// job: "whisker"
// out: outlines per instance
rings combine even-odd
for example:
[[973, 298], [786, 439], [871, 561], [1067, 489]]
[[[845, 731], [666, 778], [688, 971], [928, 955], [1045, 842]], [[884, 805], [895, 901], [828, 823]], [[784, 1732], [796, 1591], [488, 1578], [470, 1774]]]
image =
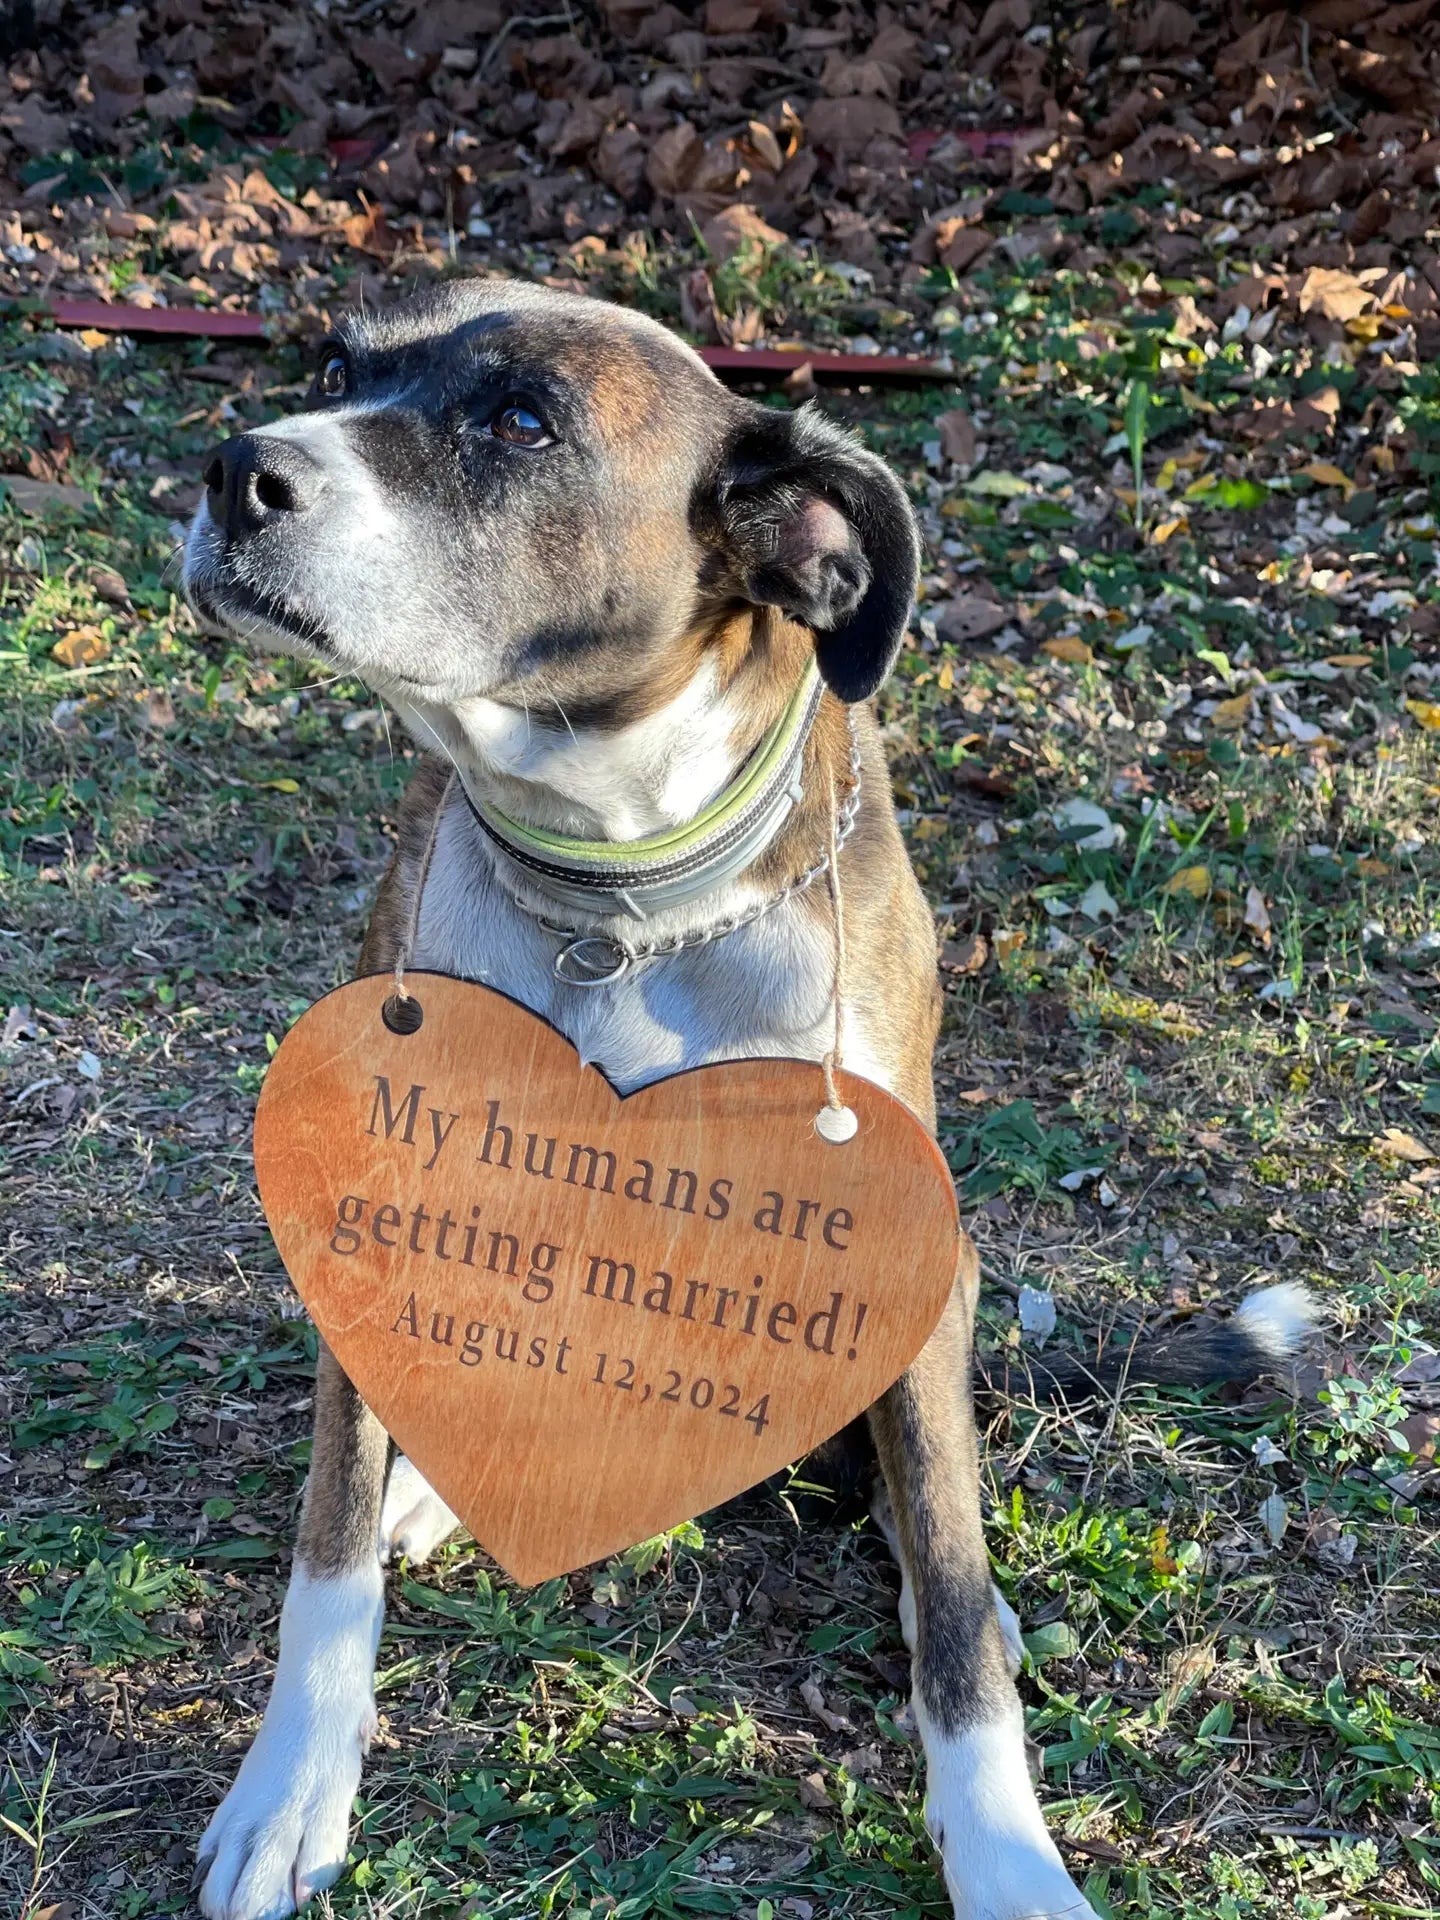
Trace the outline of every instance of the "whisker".
[[438, 733], [425, 716], [405, 702], [407, 723], [413, 725], [417, 723], [423, 727], [454, 769], [461, 782], [462, 788], [465, 784], [463, 771], [448, 745]]
[[548, 696], [553, 702], [569, 734], [573, 744], [579, 745], [578, 738], [572, 725], [557, 695], [552, 692]]

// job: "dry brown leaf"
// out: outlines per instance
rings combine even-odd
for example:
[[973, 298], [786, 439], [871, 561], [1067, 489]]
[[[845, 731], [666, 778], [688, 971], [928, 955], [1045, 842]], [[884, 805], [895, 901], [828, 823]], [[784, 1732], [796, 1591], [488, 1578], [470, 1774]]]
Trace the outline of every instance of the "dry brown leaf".
[[1313, 311], [1325, 318], [1344, 323], [1375, 305], [1375, 295], [1353, 275], [1336, 268], [1313, 267], [1305, 275], [1298, 292], [1297, 304], [1302, 313]]
[[1436, 1460], [1437, 1442], [1440, 1438], [1440, 1414], [1419, 1411], [1401, 1422], [1396, 1430], [1404, 1439], [1407, 1450], [1415, 1460], [1429, 1464]]
[[1003, 963], [1018, 954], [1026, 945], [1026, 936], [1023, 930], [997, 930], [993, 937], [993, 945], [997, 960]]
[[768, 172], [779, 173], [785, 161], [778, 139], [772, 129], [762, 121], [752, 120], [746, 126], [743, 144], [748, 157]]
[[1374, 1151], [1417, 1165], [1432, 1161], [1440, 1157], [1411, 1133], [1396, 1127], [1388, 1127], [1373, 1143]]
[[403, 243], [401, 238], [390, 226], [383, 208], [377, 205], [366, 203], [363, 211], [354, 214], [343, 223], [343, 231], [346, 242], [353, 249], [387, 262], [398, 250]]
[[1268, 949], [1272, 941], [1272, 925], [1267, 903], [1262, 892], [1252, 884], [1247, 887], [1243, 916], [1243, 926], [1253, 934], [1263, 948]]
[[973, 463], [976, 454], [977, 438], [975, 427], [967, 411], [961, 407], [955, 407], [940, 415], [936, 423], [944, 458], [958, 465], [967, 466]]
[[1150, 56], [1176, 54], [1191, 45], [1197, 30], [1197, 22], [1194, 14], [1174, 0], [1158, 0], [1137, 20], [1134, 44], [1138, 54]]
[[98, 628], [93, 626], [84, 626], [72, 630], [63, 636], [51, 649], [52, 657], [69, 670], [102, 661], [110, 651], [110, 645]]
[[704, 19], [705, 31], [714, 36], [742, 35], [750, 33], [759, 23], [762, 8], [752, 0], [707, 0]]
[[831, 1732], [852, 1731], [851, 1723], [843, 1713], [838, 1713], [829, 1707], [817, 1682], [812, 1678], [808, 1678], [800, 1684], [799, 1691], [802, 1699], [813, 1716]]
[[1373, 661], [1374, 655], [1370, 653], [1351, 653], [1325, 657], [1324, 664], [1341, 669], [1357, 669], [1369, 666]]
[[1093, 651], [1087, 643], [1077, 635], [1058, 635], [1044, 642], [1039, 649], [1043, 653], [1058, 660], [1071, 664], [1084, 665], [1090, 664], [1094, 658]]
[[1346, 501], [1356, 491], [1355, 482], [1333, 463], [1315, 460], [1299, 469], [1300, 474], [1310, 478], [1323, 485], [1341, 487], [1344, 491]]
[[993, 245], [993, 236], [981, 227], [963, 227], [943, 247], [939, 257], [942, 264], [958, 273], [966, 272], [988, 253]]
[[127, 608], [130, 604], [129, 590], [123, 577], [114, 567], [96, 566], [90, 569], [89, 576], [90, 583], [97, 596], [108, 603]]
[[821, 76], [821, 85], [826, 93], [833, 96], [856, 95], [871, 95], [894, 100], [899, 93], [902, 77], [899, 69], [887, 62], [870, 59], [850, 60], [835, 50], [828, 58]]
[[1252, 700], [1252, 691], [1246, 688], [1240, 693], [1219, 702], [1211, 716], [1212, 725], [1219, 731], [1235, 731], [1243, 726], [1248, 715]]
[[754, 207], [741, 202], [721, 210], [702, 227], [702, 239], [713, 258], [720, 263], [726, 262], [749, 245], [771, 248], [785, 243], [788, 236], [766, 222]]
[[90, 495], [83, 489], [73, 485], [35, 479], [26, 475], [5, 473], [0, 478], [15, 506], [23, 513], [34, 515], [41, 514], [53, 507], [83, 508], [90, 503]]
[[800, 1778], [797, 1784], [798, 1797], [802, 1806], [810, 1810], [833, 1810], [834, 1803], [827, 1790], [823, 1775], [818, 1770]]
[[681, 192], [691, 183], [704, 150], [700, 135], [687, 121], [663, 131], [654, 142], [646, 163], [646, 176], [653, 189], [662, 195], [673, 196]]
[[1333, 386], [1327, 386], [1307, 396], [1296, 404], [1296, 421], [1307, 422], [1312, 415], [1317, 416], [1325, 425], [1333, 425], [1338, 415], [1341, 400], [1338, 389]]
[[166, 689], [149, 690], [143, 697], [141, 712], [142, 721], [149, 728], [156, 731], [163, 731], [174, 725], [178, 717], [170, 693]]
[[989, 944], [983, 934], [977, 933], [960, 942], [946, 942], [942, 949], [941, 958], [943, 966], [950, 971], [966, 975], [977, 973], [983, 968], [989, 956]]
[[980, 595], [961, 594], [940, 605], [935, 612], [937, 630], [943, 639], [957, 644], [976, 641], [987, 637], [1007, 624], [1010, 616], [1006, 608]]
[[805, 116], [805, 131], [811, 143], [838, 158], [857, 157], [877, 137], [899, 139], [903, 130], [895, 105], [870, 95], [850, 95], [839, 98], [820, 98], [811, 105]]
[[719, 317], [713, 285], [708, 271], [703, 268], [696, 268], [683, 276], [680, 282], [679, 293], [682, 323], [689, 332], [698, 336], [704, 341], [713, 341], [719, 338]]
[[1182, 294], [1176, 300], [1172, 311], [1171, 330], [1180, 340], [1189, 341], [1199, 332], [1216, 332], [1215, 323], [1197, 305], [1192, 294]]
[[69, 144], [69, 122], [65, 117], [47, 111], [38, 92], [29, 92], [22, 99], [9, 101], [0, 111], [0, 129], [24, 152], [36, 155], [54, 154]]

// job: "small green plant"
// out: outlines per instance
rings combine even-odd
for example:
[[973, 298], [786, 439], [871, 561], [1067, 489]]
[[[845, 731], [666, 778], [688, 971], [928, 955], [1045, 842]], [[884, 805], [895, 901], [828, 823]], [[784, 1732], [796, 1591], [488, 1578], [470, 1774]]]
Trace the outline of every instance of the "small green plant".
[[1131, 459], [1134, 493], [1134, 522], [1137, 528], [1142, 524], [1144, 475], [1143, 458], [1146, 441], [1147, 418], [1151, 399], [1151, 390], [1148, 382], [1139, 378], [1131, 380], [1126, 392], [1123, 411], [1123, 430]]
[[729, 258], [713, 266], [712, 281], [718, 312], [731, 321], [748, 309], [755, 309], [764, 325], [781, 328], [801, 321], [834, 325], [833, 312], [849, 295], [844, 279], [820, 261], [808, 259], [787, 242], [769, 243], [754, 237], [745, 241]]
[[81, 1815], [58, 1821], [53, 1818], [50, 1804], [56, 1776], [57, 1750], [53, 1743], [37, 1782], [32, 1786], [25, 1784], [12, 1762], [6, 1763], [14, 1791], [0, 1808], [0, 1825], [29, 1852], [31, 1866], [28, 1890], [21, 1900], [21, 1914], [35, 1913], [46, 1864], [47, 1849], [55, 1842], [63, 1842], [88, 1829], [131, 1818], [137, 1809], [130, 1807]]
[[1037, 1193], [1066, 1173], [1098, 1167], [1097, 1156], [1074, 1128], [1060, 1124], [1043, 1126], [1030, 1099], [1022, 1099], [998, 1108], [975, 1126], [942, 1136], [951, 1168], [957, 1175], [964, 1174], [964, 1194], [970, 1202], [985, 1200], [1013, 1186], [1025, 1186]]
[[697, 1553], [704, 1549], [704, 1535], [692, 1521], [685, 1523], [638, 1543], [610, 1560], [593, 1584], [592, 1591], [597, 1602], [617, 1606], [627, 1603], [647, 1574], [679, 1549]]
[[1402, 1454], [1408, 1450], [1404, 1434], [1398, 1431], [1408, 1412], [1400, 1387], [1383, 1375], [1369, 1382], [1347, 1375], [1331, 1381], [1319, 1390], [1318, 1399], [1330, 1414], [1329, 1426], [1312, 1431], [1311, 1440], [1319, 1453], [1328, 1455], [1342, 1468], [1358, 1463], [1367, 1452], [1383, 1452], [1387, 1447]]

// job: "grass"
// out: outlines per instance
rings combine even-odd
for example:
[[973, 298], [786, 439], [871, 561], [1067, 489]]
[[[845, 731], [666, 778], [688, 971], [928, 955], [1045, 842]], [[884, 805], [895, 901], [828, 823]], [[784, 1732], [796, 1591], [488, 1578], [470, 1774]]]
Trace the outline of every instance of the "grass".
[[[1098, 1911], [1119, 1920], [1426, 1914], [1440, 1902], [1439, 1553], [1430, 1473], [1440, 1320], [1440, 1061], [1436, 1052], [1435, 660], [1392, 609], [1434, 597], [1435, 522], [1413, 477], [1345, 488], [1227, 452], [1222, 417], [1238, 396], [1300, 393], [1317, 370], [1277, 332], [1258, 384], [1240, 340], [1206, 355], [1097, 281], [988, 280], [947, 338], [986, 456], [973, 474], [936, 466], [927, 448], [950, 391], [839, 401], [911, 482], [930, 544], [922, 617], [884, 706], [898, 803], [945, 942], [942, 1134], [987, 1265], [984, 1341], [1014, 1341], [1019, 1288], [1049, 1291], [1066, 1340], [1124, 1339], [1140, 1317], [1235, 1301], [1256, 1281], [1303, 1277], [1325, 1300], [1328, 1356], [1289, 1395], [1137, 1391], [1075, 1419], [1017, 1403], [994, 1409], [985, 1491], [997, 1576], [1027, 1626], [1026, 1700], [1056, 1834]], [[248, 1119], [276, 1037], [351, 964], [411, 756], [361, 687], [202, 642], [174, 596], [171, 519], [213, 438], [288, 403], [303, 368], [281, 348], [246, 382], [240, 361], [164, 344], [50, 359], [10, 320], [0, 439], [15, 453], [44, 425], [74, 437], [69, 473], [96, 504], [39, 516], [1, 505], [0, 932], [6, 1334], [0, 1551], [1, 1879], [7, 1911], [147, 1917], [184, 1910], [193, 1849], [263, 1705], [307, 1442], [313, 1345], [264, 1230], [250, 1183]], [[464, 1540], [396, 1582], [381, 1657], [382, 1742], [365, 1779], [353, 1869], [330, 1900], [335, 1915], [944, 1915], [924, 1824], [892, 1570], [871, 1532], [788, 1488], [757, 1494], [607, 1567], [527, 1593], [510, 1590]], [[799, 327], [837, 288], [768, 255], [720, 283], [728, 309], [775, 301]], [[938, 610], [983, 580], [1011, 610], [1000, 648], [950, 646]], [[1424, 459], [1440, 431], [1440, 388], [1416, 373], [1390, 397]], [[673, 277], [648, 260], [630, 290], [664, 308]]]

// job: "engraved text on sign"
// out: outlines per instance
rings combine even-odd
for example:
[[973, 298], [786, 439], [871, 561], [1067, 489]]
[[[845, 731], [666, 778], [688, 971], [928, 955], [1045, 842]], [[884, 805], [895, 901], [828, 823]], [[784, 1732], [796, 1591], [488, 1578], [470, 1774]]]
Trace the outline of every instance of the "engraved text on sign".
[[842, 1092], [861, 1120], [854, 1141], [828, 1145], [812, 1130], [819, 1078], [813, 1066], [781, 1059], [735, 1062], [682, 1074], [622, 1099], [544, 1022], [492, 990], [440, 976], [413, 977], [424, 1023], [413, 1035], [392, 1034], [380, 1017], [390, 983], [369, 978], [336, 991], [305, 1014], [272, 1062], [256, 1120], [256, 1165], [267, 1216], [290, 1273], [327, 1341], [381, 1421], [488, 1550], [518, 1579], [536, 1581], [620, 1549], [755, 1483], [859, 1414], [904, 1369], [941, 1314], [955, 1270], [957, 1223], [949, 1176], [936, 1147], [901, 1103], [856, 1076], [842, 1075]]

